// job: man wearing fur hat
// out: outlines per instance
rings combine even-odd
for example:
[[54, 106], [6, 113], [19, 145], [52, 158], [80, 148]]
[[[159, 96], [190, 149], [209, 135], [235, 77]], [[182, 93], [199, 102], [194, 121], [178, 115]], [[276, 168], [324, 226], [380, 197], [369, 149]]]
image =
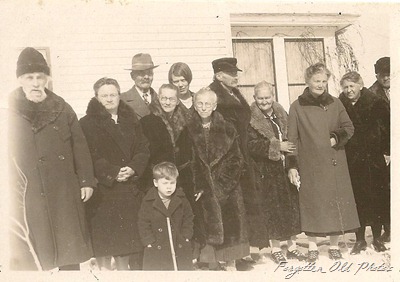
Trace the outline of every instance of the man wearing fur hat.
[[28, 47], [20, 53], [17, 63], [17, 77], [21, 86], [11, 93], [9, 103], [9, 160], [11, 233], [10, 238], [10, 268], [17, 270], [50, 270], [58, 267], [62, 270], [79, 270], [79, 263], [88, 260], [93, 255], [84, 212], [84, 203], [90, 199], [96, 184], [89, 150], [84, 136], [74, 111], [63, 99], [46, 88], [49, 78], [50, 70], [44, 58], [36, 49]]
[[[216, 111], [222, 114], [223, 118], [233, 124], [238, 134], [239, 144], [245, 165], [240, 178], [240, 183], [243, 190], [244, 203], [246, 208], [247, 222], [249, 229], [249, 236], [250, 246], [261, 247], [268, 247], [267, 233], [261, 217], [260, 205], [259, 200], [260, 198], [255, 187], [255, 179], [253, 167], [253, 161], [249, 155], [247, 146], [248, 142], [248, 137], [247, 132], [251, 117], [251, 111], [249, 105], [238, 89], [238, 71], [243, 71], [237, 67], [237, 58], [221, 58], [213, 61], [212, 64], [214, 72], [214, 80], [209, 86], [217, 95], [218, 99]], [[249, 257], [244, 261], [254, 263]]]
[[[376, 77], [377, 79], [375, 83], [368, 89], [374, 93], [386, 102], [386, 104], [390, 112], [390, 57], [382, 57], [376, 61], [376, 64], [374, 65]], [[383, 225], [385, 233], [381, 236], [381, 240], [385, 242], [390, 242], [390, 217]], [[387, 176], [389, 185], [390, 185], [390, 155], [384, 155], [387, 167], [386, 176]], [[390, 137], [390, 127], [380, 126], [380, 128], [385, 132], [381, 135]], [[389, 142], [390, 145], [390, 139]]]
[[153, 79], [153, 69], [159, 66], [154, 64], [150, 55], [151, 54], [140, 53], [133, 56], [132, 61], [132, 65], [130, 74], [132, 79], [135, 83], [133, 87], [129, 90], [127, 92], [121, 93], [121, 99], [129, 105], [136, 113], [139, 120], [144, 116], [150, 114], [149, 105], [156, 97], [157, 93], [155, 91], [151, 86]]

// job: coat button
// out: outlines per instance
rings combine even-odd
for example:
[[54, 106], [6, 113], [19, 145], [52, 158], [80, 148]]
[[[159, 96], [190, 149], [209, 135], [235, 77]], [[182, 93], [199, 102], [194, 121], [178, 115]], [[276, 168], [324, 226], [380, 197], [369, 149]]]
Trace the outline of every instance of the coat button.
[[56, 125], [52, 127], [56, 130], [57, 130], [60, 128]]
[[160, 251], [161, 247], [160, 244], [159, 246], [158, 244], [157, 249], [159, 249]]
[[59, 160], [65, 160], [65, 159], [64, 155], [60, 155], [58, 156]]
[[122, 162], [125, 162], [125, 159], [121, 159]]
[[182, 248], [182, 245], [180, 244], [179, 243], [178, 248]]
[[112, 180], [114, 178], [112, 176], [108, 175], [107, 178], [108, 180]]
[[45, 157], [41, 157], [39, 160], [39, 162], [44, 162], [45, 161]]
[[162, 232], [162, 228], [159, 228], [158, 231], [161, 232]]
[[45, 194], [46, 193], [42, 192], [40, 193], [43, 198], [45, 195]]
[[332, 159], [332, 163], [334, 167], [335, 166], [337, 165], [337, 161], [334, 159]]

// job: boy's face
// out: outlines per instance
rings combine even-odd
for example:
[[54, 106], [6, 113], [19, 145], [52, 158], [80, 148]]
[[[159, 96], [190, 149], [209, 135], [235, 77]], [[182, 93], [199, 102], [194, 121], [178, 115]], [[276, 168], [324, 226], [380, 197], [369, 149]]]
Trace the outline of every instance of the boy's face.
[[176, 188], [176, 179], [171, 179], [161, 178], [159, 179], [153, 179], [154, 184], [157, 188], [162, 197], [168, 198], [169, 197], [175, 192]]

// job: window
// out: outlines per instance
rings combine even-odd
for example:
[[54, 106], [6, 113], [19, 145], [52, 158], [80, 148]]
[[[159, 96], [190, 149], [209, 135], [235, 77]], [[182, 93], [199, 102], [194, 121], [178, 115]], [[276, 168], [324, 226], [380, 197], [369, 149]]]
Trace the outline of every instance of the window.
[[294, 102], [298, 96], [302, 94], [304, 89], [306, 86], [304, 79], [304, 72], [307, 67], [311, 65], [316, 63], [325, 61], [323, 52], [324, 48], [322, 39], [284, 39], [286, 62], [287, 75], [289, 98], [290, 103]]
[[273, 54], [273, 45], [271, 39], [233, 39], [233, 49], [234, 55], [238, 60], [238, 66], [243, 72], [239, 74], [239, 89], [250, 105], [254, 101], [253, 97], [255, 84], [263, 80], [267, 81], [275, 86], [275, 73], [273, 61], [274, 61]]

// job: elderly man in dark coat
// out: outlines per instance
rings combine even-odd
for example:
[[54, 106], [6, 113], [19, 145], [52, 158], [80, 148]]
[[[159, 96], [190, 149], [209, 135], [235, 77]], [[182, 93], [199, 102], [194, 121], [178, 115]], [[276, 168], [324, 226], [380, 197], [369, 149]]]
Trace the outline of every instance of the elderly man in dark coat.
[[240, 183], [243, 190], [244, 201], [247, 215], [247, 220], [249, 229], [250, 245], [262, 248], [269, 246], [267, 232], [261, 216], [261, 210], [259, 200], [260, 198], [257, 192], [255, 184], [255, 179], [253, 167], [254, 163], [249, 155], [248, 148], [248, 128], [250, 123], [251, 115], [250, 107], [238, 89], [238, 76], [237, 72], [241, 71], [237, 66], [237, 62], [236, 58], [220, 58], [212, 62], [214, 73], [214, 80], [209, 86], [218, 96], [218, 105], [216, 111], [222, 114], [223, 118], [233, 124], [238, 134], [238, 138], [240, 149], [243, 155], [244, 163], [243, 173], [241, 171]]
[[148, 142], [143, 133], [139, 122], [134, 111], [119, 98], [119, 85], [117, 81], [111, 78], [101, 78], [94, 85], [95, 96], [89, 103], [86, 116], [81, 119], [80, 123], [87, 140], [94, 164], [95, 174], [99, 182], [99, 191], [93, 198], [87, 208], [94, 253], [101, 265], [105, 264], [103, 257], [114, 256], [118, 270], [128, 270], [128, 255], [133, 254], [130, 264], [132, 270], [141, 268], [141, 254], [143, 250], [140, 242], [137, 224], [137, 218], [143, 194], [139, 188], [138, 181], [145, 169], [149, 157]]
[[356, 72], [352, 71], [344, 75], [341, 80], [341, 84], [343, 91], [339, 97], [345, 107], [348, 114], [353, 123], [355, 130], [354, 134], [345, 146], [349, 170], [361, 226], [356, 233], [357, 241], [350, 254], [359, 254], [361, 250], [365, 250], [367, 245], [365, 238], [365, 229], [366, 225], [371, 225], [373, 236], [373, 245], [376, 251], [380, 252], [387, 250], [380, 238], [382, 225], [389, 217], [390, 211], [390, 191], [385, 174], [387, 167], [385, 161], [384, 155], [389, 155], [390, 148], [389, 137], [384, 135], [388, 130], [380, 131], [380, 126], [389, 127], [390, 114], [388, 109], [385, 104], [385, 101], [363, 87], [363, 81], [360, 75]]
[[149, 114], [150, 114], [149, 106], [152, 101], [156, 98], [156, 92], [151, 86], [153, 79], [153, 69], [159, 66], [154, 64], [150, 55], [150, 54], [143, 53], [139, 53], [134, 55], [132, 59], [132, 65], [130, 74], [132, 79], [135, 83], [133, 87], [129, 90], [127, 92], [121, 93], [121, 99], [133, 109], [139, 119]]
[[[368, 89], [377, 95], [386, 102], [385, 104], [390, 112], [390, 57], [383, 57], [378, 59], [375, 65], [374, 64], [377, 81]], [[383, 225], [385, 231], [381, 238], [385, 242], [390, 242], [390, 215], [385, 221]], [[387, 182], [390, 189], [390, 154], [384, 156], [387, 164], [387, 168], [385, 174], [388, 180]], [[390, 123], [388, 127], [383, 125], [381, 126], [382, 134], [390, 139]]]
[[84, 202], [90, 199], [96, 184], [89, 149], [74, 111], [63, 99], [46, 88], [50, 70], [43, 56], [36, 49], [28, 47], [21, 52], [17, 64], [17, 77], [22, 87], [15, 90], [10, 97], [9, 132], [9, 141], [11, 204], [11, 257], [10, 268], [18, 270], [47, 270], [59, 267], [63, 269], [79, 269], [79, 264], [93, 256], [88, 229], [85, 221]]

